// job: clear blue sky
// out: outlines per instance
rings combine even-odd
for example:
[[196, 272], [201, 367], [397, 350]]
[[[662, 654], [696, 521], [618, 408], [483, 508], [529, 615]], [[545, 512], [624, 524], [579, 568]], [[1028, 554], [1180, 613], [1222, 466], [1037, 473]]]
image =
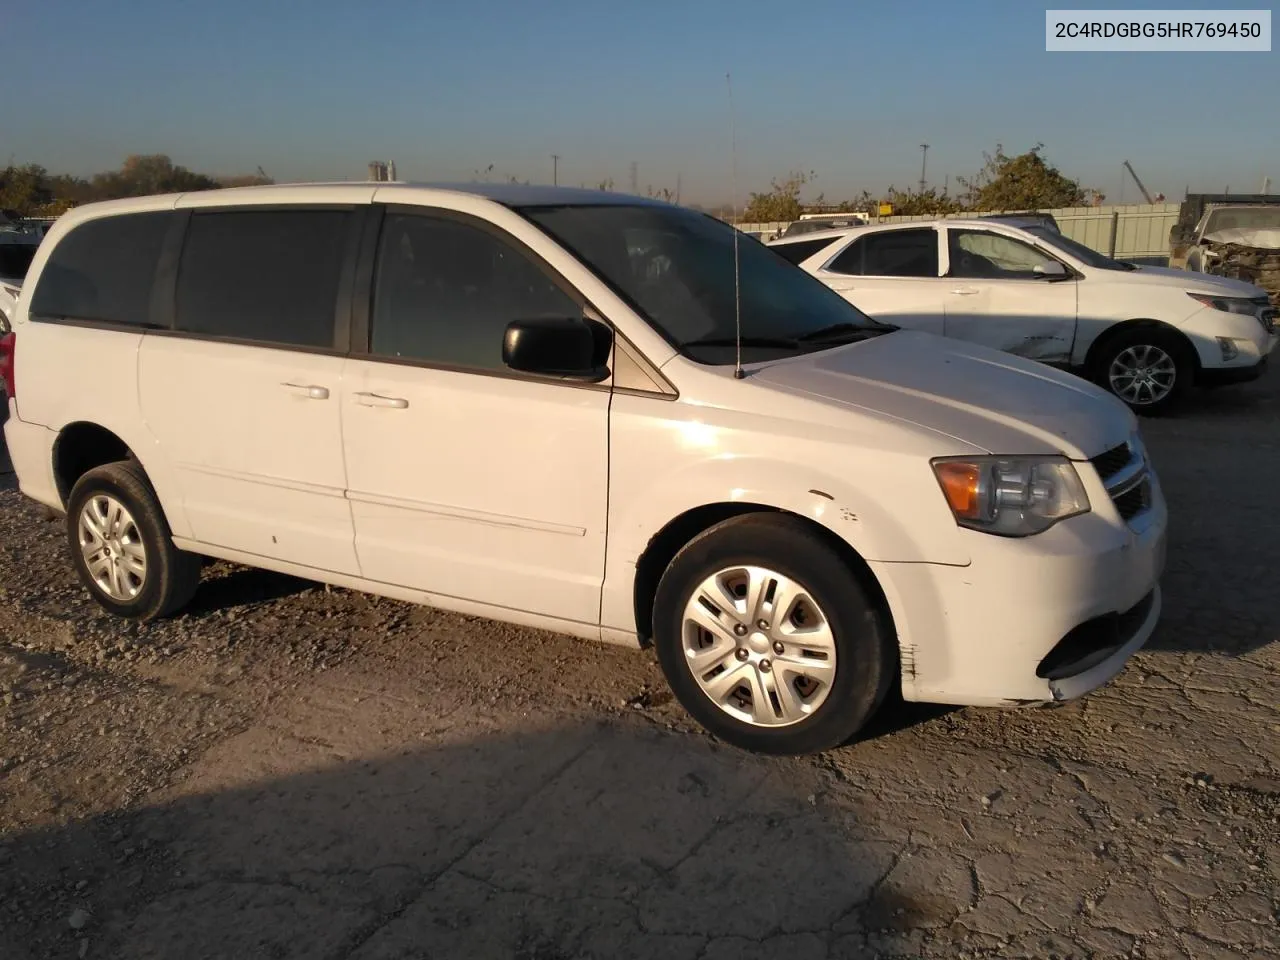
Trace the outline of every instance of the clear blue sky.
[[[402, 179], [470, 179], [477, 168], [549, 183], [552, 153], [560, 153], [560, 182], [593, 184], [607, 176], [626, 189], [631, 161], [639, 163], [639, 188], [682, 185], [686, 201], [729, 200], [729, 124], [725, 72], [734, 77], [741, 195], [794, 168], [814, 169], [828, 199], [918, 180], [922, 142], [928, 142], [928, 180], [973, 173], [997, 140], [1013, 153], [1043, 141], [1048, 158], [1083, 183], [1119, 197], [1121, 161], [1129, 158], [1151, 190], [1179, 197], [1183, 188], [1257, 190], [1265, 174], [1280, 192], [1280, 54], [1045, 53], [1043, 4], [1027, 2], [773, 2], [524, 0], [346, 0], [99, 3], [88, 0], [0, 0], [6, 81], [0, 105], [0, 157], [82, 175], [117, 166], [128, 153], [165, 153], [190, 168], [213, 173], [251, 173], [259, 164], [275, 179], [362, 178], [371, 158], [395, 159]], [[1124, 199], [1136, 200], [1137, 189], [1125, 182]]]

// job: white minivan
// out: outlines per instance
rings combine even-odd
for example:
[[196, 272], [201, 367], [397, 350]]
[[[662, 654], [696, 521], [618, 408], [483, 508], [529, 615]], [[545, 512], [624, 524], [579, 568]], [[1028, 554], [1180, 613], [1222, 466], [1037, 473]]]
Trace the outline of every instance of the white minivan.
[[906, 699], [987, 706], [1071, 700], [1110, 680], [1150, 635], [1159, 617], [1167, 509], [1131, 411], [1098, 387], [1015, 356], [878, 323], [780, 256], [707, 215], [655, 201], [602, 192], [515, 186], [437, 187], [348, 183], [231, 189], [85, 205], [60, 218], [35, 258], [0, 360], [9, 393], [6, 438], [22, 493], [66, 516], [71, 561], [97, 603], [120, 616], [147, 619], [177, 612], [196, 590], [203, 557], [214, 557], [434, 606], [626, 645], [652, 644], [679, 701], [713, 734], [746, 748], [787, 754], [827, 749], [850, 738], [896, 684]]
[[1073, 371], [1108, 388], [1140, 414], [1157, 414], [1173, 408], [1190, 385], [1213, 386], [1249, 381], [1261, 375], [1278, 340], [1276, 312], [1264, 289], [1240, 280], [1122, 262], [1095, 251], [1040, 222], [958, 218], [882, 224], [774, 242], [774, 249], [877, 319], [991, 347]]

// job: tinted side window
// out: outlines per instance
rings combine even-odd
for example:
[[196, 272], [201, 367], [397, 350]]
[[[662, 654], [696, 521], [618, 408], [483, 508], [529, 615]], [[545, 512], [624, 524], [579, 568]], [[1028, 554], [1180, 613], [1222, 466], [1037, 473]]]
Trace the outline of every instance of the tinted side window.
[[578, 317], [582, 308], [525, 255], [490, 232], [455, 220], [412, 214], [388, 214], [384, 224], [377, 265], [371, 329], [371, 350], [374, 355], [415, 359], [455, 366], [505, 370], [501, 349], [506, 328], [512, 320], [542, 317]]
[[187, 332], [259, 342], [315, 347], [334, 346], [336, 302], [348, 224], [352, 214], [343, 210], [294, 210], [194, 212], [189, 223], [180, 265], [177, 288], [177, 329]]
[[141, 325], [148, 323], [153, 280], [167, 229], [173, 216], [169, 211], [112, 216], [88, 221], [72, 229], [55, 247], [37, 282], [30, 309], [34, 315], [107, 321], [124, 324]]
[[912, 277], [938, 277], [938, 243], [936, 230], [929, 228], [885, 231], [862, 237], [840, 254], [828, 269], [834, 272], [856, 275]]
[[783, 244], [771, 247], [775, 252], [793, 264], [799, 264], [825, 247], [831, 245], [834, 241], [830, 238]]

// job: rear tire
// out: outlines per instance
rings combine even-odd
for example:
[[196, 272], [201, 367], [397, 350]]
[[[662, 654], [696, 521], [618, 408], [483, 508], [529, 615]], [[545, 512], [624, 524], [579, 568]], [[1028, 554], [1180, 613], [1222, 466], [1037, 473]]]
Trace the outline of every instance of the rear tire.
[[697, 536], [672, 559], [657, 588], [653, 617], [655, 649], [672, 691], [689, 713], [712, 734], [737, 747], [762, 753], [794, 755], [825, 751], [847, 742], [879, 708], [897, 672], [892, 630], [841, 555], [799, 518], [764, 512], [726, 520]]
[[1176, 335], [1151, 326], [1139, 326], [1121, 332], [1103, 344], [1092, 372], [1094, 381], [1126, 403], [1137, 415], [1158, 416], [1171, 412], [1179, 405], [1194, 376], [1194, 358], [1189, 356], [1188, 348]]
[[188, 603], [200, 583], [201, 557], [177, 549], [161, 507], [141, 466], [134, 461], [120, 461], [88, 470], [75, 484], [68, 499], [67, 534], [73, 565], [92, 596], [103, 608], [120, 617], [146, 621], [170, 615]]

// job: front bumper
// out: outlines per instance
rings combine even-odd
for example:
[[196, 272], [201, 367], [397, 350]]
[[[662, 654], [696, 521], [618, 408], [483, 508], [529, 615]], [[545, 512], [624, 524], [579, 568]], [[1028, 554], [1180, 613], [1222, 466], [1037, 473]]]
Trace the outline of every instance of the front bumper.
[[1018, 540], [971, 532], [971, 564], [962, 567], [938, 564], [872, 563], [890, 603], [901, 650], [903, 696], [909, 700], [985, 706], [1056, 702], [1078, 698], [1112, 679], [1151, 636], [1161, 613], [1159, 581], [1165, 562], [1167, 510], [1155, 473], [1150, 473], [1149, 507], [1126, 520], [1096, 474], [1084, 463], [1080, 470], [1094, 510], [1033, 537]]

